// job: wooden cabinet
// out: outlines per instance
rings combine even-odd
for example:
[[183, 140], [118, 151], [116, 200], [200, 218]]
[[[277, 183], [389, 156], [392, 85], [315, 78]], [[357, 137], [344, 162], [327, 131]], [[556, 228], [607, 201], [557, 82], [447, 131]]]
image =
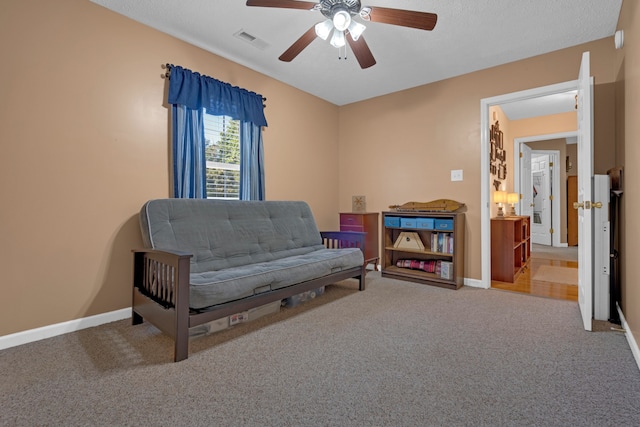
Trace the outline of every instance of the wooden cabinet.
[[365, 264], [374, 264], [374, 269], [377, 270], [380, 257], [379, 254], [379, 244], [378, 223], [379, 215], [376, 211], [375, 213], [340, 213], [340, 231], [346, 231], [367, 232], [365, 243]]
[[382, 232], [383, 236], [382, 276], [453, 289], [458, 289], [464, 284], [464, 251], [465, 217], [464, 213], [402, 212], [383, 212]]
[[510, 216], [508, 217], [491, 219], [491, 276], [492, 280], [513, 283], [527, 265], [530, 258], [530, 216]]

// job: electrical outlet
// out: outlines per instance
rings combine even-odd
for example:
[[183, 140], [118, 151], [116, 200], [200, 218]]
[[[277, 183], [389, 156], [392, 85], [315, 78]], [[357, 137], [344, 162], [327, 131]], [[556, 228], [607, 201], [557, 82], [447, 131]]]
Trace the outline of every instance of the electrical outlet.
[[463, 181], [463, 170], [451, 170], [451, 181]]

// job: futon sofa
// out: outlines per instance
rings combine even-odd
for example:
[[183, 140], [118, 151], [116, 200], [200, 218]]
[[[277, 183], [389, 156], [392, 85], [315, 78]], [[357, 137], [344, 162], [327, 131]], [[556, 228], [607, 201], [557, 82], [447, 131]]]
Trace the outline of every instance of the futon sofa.
[[310, 208], [307, 203], [300, 201], [253, 201], [190, 199], [157, 199], [146, 202], [139, 213], [144, 249], [134, 249], [133, 307], [133, 324], [140, 324], [145, 319], [171, 337], [175, 341], [174, 362], [188, 358], [189, 328], [346, 279], [353, 278], [358, 279], [360, 291], [365, 289], [364, 245], [366, 233], [348, 232], [319, 232]]

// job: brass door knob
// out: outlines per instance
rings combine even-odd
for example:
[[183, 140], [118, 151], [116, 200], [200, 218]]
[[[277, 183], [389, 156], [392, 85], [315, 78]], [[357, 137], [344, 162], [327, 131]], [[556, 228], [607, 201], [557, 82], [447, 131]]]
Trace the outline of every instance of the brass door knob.
[[584, 208], [584, 204], [583, 202], [577, 203], [579, 202], [574, 202], [573, 204], [573, 208], [577, 210], [577, 209], [582, 208]]
[[592, 205], [593, 208], [602, 208], [602, 202], [593, 202]]

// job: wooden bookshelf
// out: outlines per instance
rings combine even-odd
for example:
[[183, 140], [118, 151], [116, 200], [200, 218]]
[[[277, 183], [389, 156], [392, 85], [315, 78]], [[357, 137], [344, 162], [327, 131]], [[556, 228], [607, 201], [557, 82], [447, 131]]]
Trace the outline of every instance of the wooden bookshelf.
[[[464, 246], [465, 218], [464, 213], [406, 212], [383, 212], [382, 231], [382, 276], [452, 289], [459, 289], [464, 283]], [[398, 247], [398, 239], [406, 234], [401, 233], [409, 233], [412, 238], [417, 236], [425, 249], [409, 247]], [[428, 272], [417, 268], [399, 267], [398, 263], [407, 260], [426, 263], [430, 268], [435, 263], [436, 271]], [[446, 263], [445, 273], [442, 270], [442, 262]], [[444, 225], [450, 228], [437, 228]], [[440, 263], [440, 270], [436, 267]], [[448, 270], [449, 276], [445, 275]]]
[[531, 245], [530, 240], [530, 216], [509, 216], [502, 218], [493, 218], [491, 221], [491, 279], [497, 281], [513, 283], [527, 266], [530, 258], [530, 249]]

